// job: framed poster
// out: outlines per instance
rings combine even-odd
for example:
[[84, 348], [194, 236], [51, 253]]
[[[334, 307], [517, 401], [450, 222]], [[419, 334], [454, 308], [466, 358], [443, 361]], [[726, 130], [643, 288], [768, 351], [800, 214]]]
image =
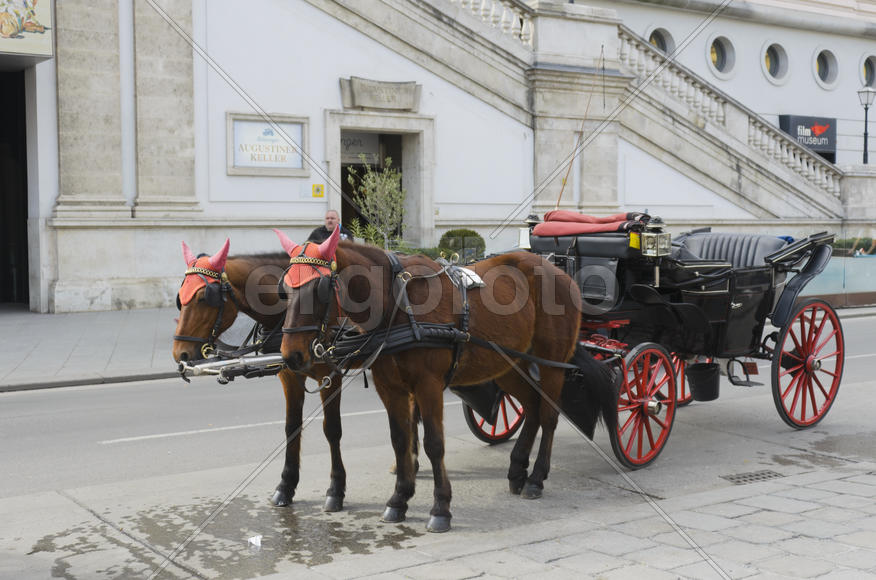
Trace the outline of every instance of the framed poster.
[[53, 56], [53, 0], [0, 0], [0, 54], [5, 53], [36, 57], [36, 61]]
[[310, 168], [305, 158], [308, 154], [308, 138], [309, 122], [308, 118], [277, 114], [268, 114], [272, 122], [268, 122], [260, 115], [248, 113], [239, 113], [227, 112], [226, 116], [227, 126], [227, 175], [277, 176], [309, 177]]

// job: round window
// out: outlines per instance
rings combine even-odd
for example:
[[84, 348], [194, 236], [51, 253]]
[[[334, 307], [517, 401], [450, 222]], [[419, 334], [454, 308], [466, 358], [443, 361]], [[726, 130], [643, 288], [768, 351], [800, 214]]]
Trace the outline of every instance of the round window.
[[820, 50], [817, 54], [815, 61], [815, 68], [816, 78], [823, 87], [829, 88], [836, 82], [838, 75], [838, 64], [835, 56], [830, 50]]
[[735, 52], [732, 44], [726, 37], [718, 36], [713, 39], [709, 46], [708, 59], [714, 73], [721, 78], [729, 78], [729, 74], [733, 69], [735, 62]]
[[666, 30], [662, 28], [656, 28], [649, 34], [649, 43], [664, 53], [672, 53], [675, 49], [675, 44], [672, 35]]
[[770, 43], [763, 50], [763, 55], [762, 68], [766, 78], [774, 84], [782, 84], [786, 79], [789, 68], [787, 53], [781, 45], [774, 43]]

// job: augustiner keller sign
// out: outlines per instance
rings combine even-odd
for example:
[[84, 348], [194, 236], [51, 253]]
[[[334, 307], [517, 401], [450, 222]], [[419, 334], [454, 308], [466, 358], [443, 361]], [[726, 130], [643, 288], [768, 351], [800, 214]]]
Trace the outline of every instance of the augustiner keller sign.
[[836, 118], [834, 118], [787, 115], [779, 115], [779, 127], [799, 144], [823, 155], [832, 161], [836, 151]]

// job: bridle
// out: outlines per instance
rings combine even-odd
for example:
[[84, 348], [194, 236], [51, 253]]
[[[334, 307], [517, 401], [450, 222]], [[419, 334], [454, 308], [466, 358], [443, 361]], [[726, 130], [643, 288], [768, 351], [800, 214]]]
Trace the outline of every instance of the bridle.
[[[203, 279], [205, 283], [203, 300], [210, 307], [218, 308], [217, 315], [209, 338], [205, 339], [199, 337], [184, 335], [173, 335], [174, 340], [197, 343], [201, 344], [200, 351], [202, 358], [206, 358], [214, 352], [223, 316], [225, 304], [229, 296], [239, 309], [240, 305], [234, 293], [233, 289], [224, 270], [220, 272], [200, 267], [190, 267], [185, 273], [184, 278], [190, 275], [196, 275]], [[176, 298], [177, 309], [181, 311], [182, 303], [178, 292]], [[207, 278], [214, 278], [219, 283], [210, 283]]]
[[[318, 275], [316, 293], [317, 302], [322, 309], [322, 313], [319, 324], [282, 328], [282, 334], [295, 334], [303, 332], [318, 332], [316, 337], [309, 346], [311, 360], [307, 368], [298, 370], [297, 372], [306, 372], [312, 364], [313, 360], [323, 361], [332, 348], [326, 345], [330, 343], [329, 327], [330, 303], [333, 295], [338, 303], [338, 311], [340, 315], [340, 305], [337, 290], [338, 285], [337, 262], [305, 255], [306, 246], [310, 244], [305, 244], [300, 253], [290, 259], [289, 265], [279, 280], [277, 291], [281, 301], [289, 298], [284, 286], [284, 281], [287, 273], [294, 265], [307, 265], [315, 269]], [[331, 273], [324, 274], [319, 268], [327, 268]]]

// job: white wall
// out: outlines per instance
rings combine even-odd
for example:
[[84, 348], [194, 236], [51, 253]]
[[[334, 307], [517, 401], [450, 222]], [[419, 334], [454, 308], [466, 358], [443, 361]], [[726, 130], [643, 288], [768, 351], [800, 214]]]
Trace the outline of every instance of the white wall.
[[[863, 110], [855, 92], [863, 86], [863, 59], [876, 55], [876, 43], [873, 39], [849, 36], [818, 30], [807, 30], [718, 17], [697, 36], [679, 56], [677, 60], [712, 84], [777, 125], [779, 114], [837, 117], [837, 164], [861, 163], [863, 143]], [[654, 28], [663, 28], [670, 32], [677, 47], [706, 19], [708, 14], [634, 3], [583, 0], [579, 3], [609, 7], [616, 9], [624, 24], [646, 39]], [[735, 48], [735, 66], [728, 78], [719, 78], [713, 71], [708, 61], [709, 47], [715, 34], [727, 37]], [[777, 85], [769, 81], [762, 68], [765, 49], [772, 43], [779, 43], [788, 54], [789, 70], [784, 84]], [[815, 79], [814, 61], [820, 49], [828, 49], [836, 56], [839, 70], [836, 84], [830, 89], [823, 88]]]
[[670, 225], [675, 220], [700, 219], [757, 219], [755, 216], [704, 187], [685, 175], [627, 141], [620, 139], [618, 145], [618, 195], [620, 208], [626, 212], [647, 212], [653, 216], [659, 216]]
[[[415, 81], [423, 86], [419, 114], [435, 117], [436, 142], [434, 194], [437, 236], [446, 220], [496, 222], [532, 190], [532, 130], [303, 1], [255, 0], [242, 9], [239, 2], [195, 0], [195, 35], [209, 54], [266, 112], [309, 117], [310, 155], [322, 171], [326, 171], [324, 122], [325, 110], [342, 110], [338, 78], [355, 76], [384, 81]], [[312, 218], [314, 225], [321, 223], [326, 201], [311, 199], [311, 184], [327, 182], [313, 167], [309, 178], [226, 176], [226, 111], [252, 112], [244, 100], [215, 71], [196, 64], [195, 98], [202, 122], [196, 124], [197, 194], [207, 216], [261, 217], [279, 215]]]

